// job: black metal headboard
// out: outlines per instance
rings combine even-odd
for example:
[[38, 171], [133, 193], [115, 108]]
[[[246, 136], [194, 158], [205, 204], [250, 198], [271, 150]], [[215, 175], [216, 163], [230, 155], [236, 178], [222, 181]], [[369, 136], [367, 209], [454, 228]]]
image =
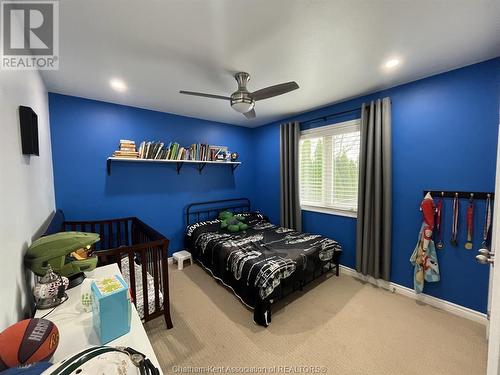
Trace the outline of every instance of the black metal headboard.
[[234, 199], [228, 199], [211, 201], [194, 203], [189, 204], [186, 209], [186, 226], [205, 220], [209, 220], [217, 218], [219, 213], [226, 210], [229, 210], [236, 213], [246, 212], [250, 211], [250, 200], [247, 198], [238, 198]]

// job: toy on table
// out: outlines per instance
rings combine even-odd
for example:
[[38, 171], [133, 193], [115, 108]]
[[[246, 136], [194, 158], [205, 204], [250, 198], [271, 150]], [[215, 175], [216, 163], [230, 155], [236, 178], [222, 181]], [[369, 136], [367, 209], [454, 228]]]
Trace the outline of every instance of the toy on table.
[[30, 364], [41, 361], [47, 361], [52, 357], [58, 346], [59, 340], [59, 331], [55, 324], [48, 320], [37, 318], [26, 319], [12, 325], [0, 333], [0, 371], [21, 365]]
[[85, 312], [91, 312], [92, 310], [92, 284], [94, 280], [95, 279], [86, 278], [82, 283], [80, 287], [80, 299], [81, 309]]
[[219, 218], [221, 221], [221, 228], [226, 229], [231, 232], [236, 232], [243, 231], [248, 229], [248, 225], [242, 221], [246, 220], [243, 216], [239, 215], [235, 215], [231, 212], [227, 211], [224, 211], [219, 214]]
[[65, 292], [69, 283], [68, 277], [60, 276], [54, 273], [50, 264], [49, 263], [46, 275], [40, 279], [39, 283], [34, 287], [34, 295], [36, 302], [37, 309], [48, 309], [59, 305], [66, 301], [69, 298]]
[[[85, 277], [83, 272], [92, 271], [97, 266], [97, 256], [89, 254], [89, 250], [93, 244], [99, 241], [99, 234], [91, 233], [68, 231], [70, 232], [61, 232], [39, 238], [29, 247], [24, 258], [26, 266], [32, 270], [37, 276], [44, 276], [47, 272], [49, 264], [54, 272], [69, 279], [69, 288], [80, 284]], [[76, 256], [71, 255], [75, 253]]]
[[93, 326], [102, 344], [107, 343], [129, 332], [130, 331], [131, 311], [130, 297], [128, 285], [125, 282], [118, 274], [113, 276], [93, 281], [91, 286], [92, 296]]

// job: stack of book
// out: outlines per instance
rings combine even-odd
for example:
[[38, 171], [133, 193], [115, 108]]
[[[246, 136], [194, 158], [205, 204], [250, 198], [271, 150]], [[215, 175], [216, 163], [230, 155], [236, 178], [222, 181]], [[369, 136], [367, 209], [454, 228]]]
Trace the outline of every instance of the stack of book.
[[148, 142], [142, 141], [139, 147], [139, 158], [146, 159], [165, 159], [166, 154], [166, 150], [164, 147], [164, 143], [160, 142]]
[[113, 154], [114, 157], [123, 158], [138, 158], [140, 153], [136, 151], [135, 141], [129, 140], [120, 140], [119, 146], [119, 150], [115, 151]]
[[227, 153], [227, 147], [219, 146], [213, 146], [206, 144], [193, 144], [190, 148], [191, 160], [211, 161], [221, 160], [217, 158], [223, 151]]
[[148, 142], [144, 141], [139, 146], [138, 157], [144, 159], [167, 160], [177, 160], [181, 161], [185, 160], [200, 161], [226, 161], [225, 156], [228, 155], [228, 148], [224, 146], [213, 146], [206, 144], [193, 144], [189, 147], [184, 147], [176, 142], [170, 142], [167, 146], [163, 142], [155, 141]]

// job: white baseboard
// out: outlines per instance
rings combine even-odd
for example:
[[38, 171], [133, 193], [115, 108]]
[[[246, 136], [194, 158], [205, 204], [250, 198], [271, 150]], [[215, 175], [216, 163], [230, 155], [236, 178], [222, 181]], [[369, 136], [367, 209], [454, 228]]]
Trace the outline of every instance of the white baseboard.
[[394, 293], [400, 294], [413, 299], [456, 315], [479, 323], [485, 325], [487, 324], [487, 315], [483, 313], [470, 309], [460, 305], [425, 294], [418, 294], [413, 290], [404, 286], [395, 283], [373, 278], [373, 277], [360, 274], [355, 270], [346, 266], [340, 265], [341, 271], [342, 273], [372, 284]]

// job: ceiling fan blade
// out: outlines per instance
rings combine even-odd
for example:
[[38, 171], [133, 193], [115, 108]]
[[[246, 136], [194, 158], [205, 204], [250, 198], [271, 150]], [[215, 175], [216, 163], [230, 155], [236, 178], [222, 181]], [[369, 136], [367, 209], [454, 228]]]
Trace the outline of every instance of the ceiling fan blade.
[[261, 100], [273, 97], [284, 94], [299, 88], [299, 85], [294, 81], [284, 83], [271, 86], [258, 90], [249, 95], [255, 100]]
[[186, 91], [181, 90], [179, 93], [188, 95], [204, 97], [213, 98], [217, 99], [230, 100], [230, 98], [225, 96], [210, 94], [196, 92]]
[[242, 114], [248, 119], [252, 119], [256, 117], [256, 113], [254, 109], [253, 109], [248, 112]]

